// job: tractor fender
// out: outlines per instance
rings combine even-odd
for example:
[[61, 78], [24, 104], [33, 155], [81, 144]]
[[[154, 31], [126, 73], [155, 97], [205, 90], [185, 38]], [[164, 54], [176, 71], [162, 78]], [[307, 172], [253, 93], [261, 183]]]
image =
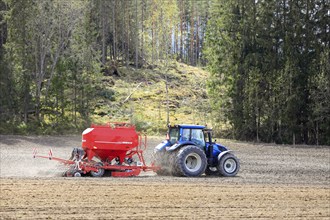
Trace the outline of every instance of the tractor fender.
[[156, 146], [154, 149], [155, 153], [157, 151], [162, 151], [163, 149], [167, 149], [165, 148], [170, 146], [170, 142], [166, 140]]
[[190, 145], [197, 145], [193, 142], [189, 141], [184, 141], [186, 142], [178, 143], [177, 143], [173, 145], [170, 147], [166, 148], [167, 151], [170, 152], [180, 148], [183, 146]]
[[232, 150], [228, 150], [226, 151], [222, 151], [218, 156], [218, 160], [219, 162], [222, 157], [230, 152], [232, 152]]

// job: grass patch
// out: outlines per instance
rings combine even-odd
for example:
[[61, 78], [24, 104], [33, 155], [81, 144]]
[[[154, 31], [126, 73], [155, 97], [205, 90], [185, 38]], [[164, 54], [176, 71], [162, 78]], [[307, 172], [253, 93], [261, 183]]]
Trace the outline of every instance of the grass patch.
[[[171, 124], [178, 124], [182, 123], [189, 124], [212, 124], [212, 119], [210, 116], [210, 107], [206, 90], [206, 81], [209, 73], [198, 67], [193, 67], [177, 62], [172, 62], [168, 68], [159, 66], [153, 70], [149, 69], [138, 69], [119, 67], [120, 77], [114, 76], [105, 76], [102, 82], [107, 82], [101, 86], [105, 89], [99, 93], [98, 100], [98, 104], [92, 116], [93, 123], [104, 123], [110, 121], [124, 121], [134, 123], [139, 130], [147, 131], [148, 133], [157, 134], [166, 130], [167, 108], [166, 83], [166, 78], [168, 85], [168, 100], [169, 116]], [[110, 93], [104, 91], [112, 91]]]

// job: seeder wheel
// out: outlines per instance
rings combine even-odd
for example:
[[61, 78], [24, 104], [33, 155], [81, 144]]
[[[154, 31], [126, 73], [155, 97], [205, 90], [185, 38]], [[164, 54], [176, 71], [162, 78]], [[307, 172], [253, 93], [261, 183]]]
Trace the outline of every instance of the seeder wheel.
[[[104, 175], [105, 171], [103, 168], [98, 168], [98, 171], [97, 172], [93, 171], [90, 172], [92, 177], [102, 177]], [[97, 164], [96, 162], [95, 167], [101, 167], [104, 165], [100, 162], [98, 163]]]
[[77, 172], [75, 172], [73, 176], [76, 177], [81, 177], [81, 173]]

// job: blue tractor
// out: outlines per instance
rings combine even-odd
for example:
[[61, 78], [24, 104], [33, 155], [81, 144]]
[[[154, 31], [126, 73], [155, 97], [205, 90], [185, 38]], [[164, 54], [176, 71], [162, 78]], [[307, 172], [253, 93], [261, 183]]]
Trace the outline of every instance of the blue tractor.
[[189, 125], [179, 124], [181, 125], [170, 126], [168, 127], [167, 140], [166, 140], [155, 147], [154, 152], [154, 165], [161, 167], [157, 172], [158, 175], [168, 175], [192, 177], [200, 176], [204, 173], [207, 175], [216, 175], [230, 177], [235, 176], [238, 172], [240, 168], [240, 163], [236, 156], [232, 154], [232, 152], [225, 147], [212, 141], [212, 130], [200, 125]]

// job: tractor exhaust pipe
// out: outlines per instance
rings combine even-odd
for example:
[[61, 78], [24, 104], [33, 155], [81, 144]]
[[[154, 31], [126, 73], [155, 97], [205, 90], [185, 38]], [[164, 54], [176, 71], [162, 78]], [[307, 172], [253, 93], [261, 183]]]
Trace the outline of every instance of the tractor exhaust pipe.
[[213, 149], [212, 136], [211, 131], [207, 131], [208, 137], [209, 140], [208, 140], [210, 144], [209, 143], [208, 152], [209, 155], [208, 160], [208, 164], [211, 164], [209, 165], [213, 164]]

